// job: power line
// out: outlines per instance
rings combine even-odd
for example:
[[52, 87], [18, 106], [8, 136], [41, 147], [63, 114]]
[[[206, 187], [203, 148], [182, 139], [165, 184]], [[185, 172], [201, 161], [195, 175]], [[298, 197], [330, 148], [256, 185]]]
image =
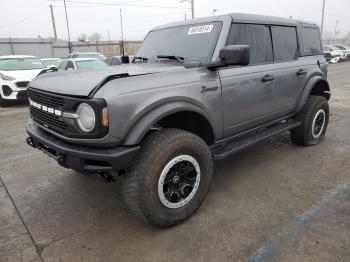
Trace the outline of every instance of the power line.
[[9, 27], [14, 25], [19, 24], [28, 20], [36, 15], [40, 13], [48, 8], [48, 6], [43, 7], [42, 9], [40, 9], [31, 15], [15, 22], [11, 23], [1, 26], [0, 27], [1, 28]]
[[[155, 8], [174, 9], [183, 9], [187, 10], [191, 8], [182, 7], [168, 6], [150, 5], [140, 5], [134, 4], [116, 3], [105, 3], [86, 1], [82, 1], [68, 0], [65, 2], [69, 3], [82, 4], [88, 4], [104, 6], [121, 6], [136, 7]], [[49, 0], [51, 1], [58, 2], [62, 2], [62, 0]]]

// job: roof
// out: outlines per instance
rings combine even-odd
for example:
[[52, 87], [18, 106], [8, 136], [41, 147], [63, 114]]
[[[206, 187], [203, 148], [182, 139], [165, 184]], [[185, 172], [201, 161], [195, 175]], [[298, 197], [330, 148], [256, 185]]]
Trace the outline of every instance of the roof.
[[298, 24], [302, 24], [314, 26], [319, 26], [315, 23], [306, 21], [287, 18], [270, 16], [254, 14], [230, 13], [225, 15], [205, 17], [176, 22], [171, 23], [156, 27], [151, 31], [158, 30], [176, 26], [196, 24], [199, 23], [207, 23], [227, 20], [228, 17], [232, 22], [243, 23], [250, 23], [269, 24], [288, 25], [295, 26]]
[[99, 52], [81, 52], [77, 51], [72, 53], [69, 55], [80, 54], [102, 54]]
[[58, 60], [62, 60], [62, 58], [40, 58], [40, 60], [51, 61]]
[[6, 56], [0, 56], [0, 59], [4, 59], [17, 58], [37, 58], [37, 57], [29, 55], [10, 55]]

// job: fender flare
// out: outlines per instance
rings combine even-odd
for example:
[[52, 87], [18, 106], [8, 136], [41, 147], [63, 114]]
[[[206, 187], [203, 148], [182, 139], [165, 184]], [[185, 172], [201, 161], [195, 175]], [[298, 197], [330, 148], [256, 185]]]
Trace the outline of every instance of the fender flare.
[[324, 82], [326, 85], [328, 90], [327, 91], [325, 94], [325, 97], [329, 100], [331, 95], [328, 81], [327, 80], [327, 79], [322, 76], [316, 75], [318, 76], [313, 76], [307, 83], [305, 86], [301, 95], [299, 98], [298, 103], [296, 107], [295, 112], [296, 113], [300, 112], [304, 106], [314, 87], [314, 86], [320, 82]]
[[143, 138], [152, 126], [158, 122], [165, 117], [177, 112], [186, 111], [191, 111], [199, 114], [207, 120], [215, 136], [214, 130], [208, 117], [204, 110], [190, 103], [186, 102], [178, 101], [168, 103], [164, 104], [152, 109], [141, 116], [137, 122], [132, 126], [125, 140], [124, 145], [136, 145], [140, 143]]

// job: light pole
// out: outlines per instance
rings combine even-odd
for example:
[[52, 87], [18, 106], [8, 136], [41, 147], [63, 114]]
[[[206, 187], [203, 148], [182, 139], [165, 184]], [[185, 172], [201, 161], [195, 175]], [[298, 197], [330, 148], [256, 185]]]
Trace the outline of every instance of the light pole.
[[218, 10], [214, 8], [213, 11], [213, 16], [215, 16], [215, 14]]
[[181, 0], [180, 3], [186, 2], [190, 2], [191, 6], [191, 15], [193, 20], [194, 18], [194, 0]]
[[325, 4], [326, 0], [323, 0], [322, 16], [321, 25], [321, 40], [323, 35], [324, 22], [325, 8]]

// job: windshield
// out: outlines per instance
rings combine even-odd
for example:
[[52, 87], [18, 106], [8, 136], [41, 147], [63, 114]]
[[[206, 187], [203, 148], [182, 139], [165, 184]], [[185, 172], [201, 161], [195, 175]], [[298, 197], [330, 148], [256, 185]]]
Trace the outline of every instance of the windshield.
[[99, 69], [106, 68], [107, 66], [107, 64], [99, 60], [85, 60], [87, 61], [81, 60], [83, 61], [76, 61], [76, 65], [78, 69]]
[[0, 59], [0, 70], [8, 71], [25, 70], [30, 70], [41, 69], [45, 68], [45, 65], [37, 58], [3, 58], [5, 59]]
[[46, 66], [50, 66], [53, 65], [58, 68], [58, 67], [60, 64], [62, 60], [60, 59], [46, 59], [48, 60], [43, 59], [41, 60]]
[[103, 62], [106, 58], [105, 56], [101, 54], [96, 54], [92, 53], [90, 54], [81, 54], [81, 57], [84, 58], [96, 58], [102, 60]]
[[339, 45], [334, 46], [341, 50], [348, 50], [344, 47]]
[[200, 61], [210, 61], [217, 42], [222, 25], [220, 22], [210, 22], [212, 23], [180, 26], [153, 31], [152, 31], [147, 35], [135, 57], [139, 57], [146, 58], [150, 61], [155, 61], [159, 59], [157, 56], [167, 56], [180, 57], [185, 59], [194, 59]]

